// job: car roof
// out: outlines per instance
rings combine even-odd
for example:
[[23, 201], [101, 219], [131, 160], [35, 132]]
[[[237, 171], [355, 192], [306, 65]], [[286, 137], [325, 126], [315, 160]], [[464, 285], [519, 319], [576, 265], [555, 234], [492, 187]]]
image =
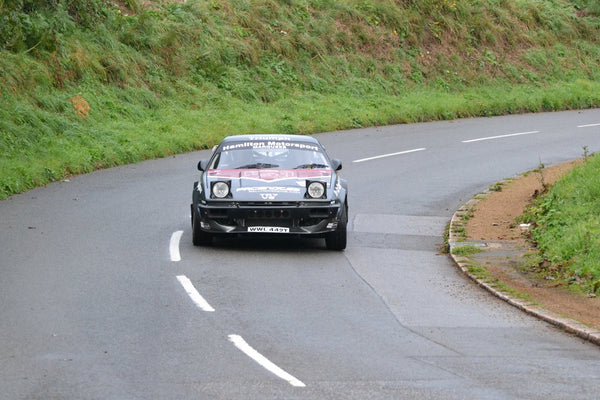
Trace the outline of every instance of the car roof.
[[309, 143], [319, 143], [317, 139], [313, 137], [309, 136], [302, 135], [280, 134], [251, 134], [247, 135], [235, 135], [229, 136], [223, 139], [222, 143], [225, 143], [235, 141], [242, 141], [265, 140], [282, 140], [297, 141]]

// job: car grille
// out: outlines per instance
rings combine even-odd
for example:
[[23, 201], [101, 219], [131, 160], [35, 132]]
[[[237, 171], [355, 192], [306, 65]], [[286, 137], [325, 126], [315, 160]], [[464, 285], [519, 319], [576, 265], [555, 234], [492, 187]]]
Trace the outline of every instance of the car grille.
[[257, 209], [249, 210], [246, 214], [247, 219], [289, 219], [291, 215], [291, 211], [284, 209], [273, 209], [267, 208], [269, 209]]
[[335, 217], [338, 208], [332, 207], [300, 207], [294, 202], [289, 205], [282, 203], [277, 203], [277, 205], [265, 205], [265, 203], [252, 203], [246, 202], [239, 204], [239, 207], [216, 208], [206, 208], [205, 211], [207, 217], [214, 220], [223, 225], [236, 226], [294, 226], [298, 227], [315, 225], [326, 219]]

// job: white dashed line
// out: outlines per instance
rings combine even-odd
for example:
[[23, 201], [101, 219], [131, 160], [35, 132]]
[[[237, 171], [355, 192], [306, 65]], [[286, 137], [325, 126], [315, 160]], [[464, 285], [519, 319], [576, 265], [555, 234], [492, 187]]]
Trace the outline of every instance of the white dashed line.
[[198, 307], [204, 311], [209, 312], [214, 312], [215, 310], [199, 293], [195, 288], [190, 280], [185, 276], [181, 275], [176, 277], [192, 300]]
[[169, 247], [170, 253], [171, 261], [176, 262], [180, 261], [181, 259], [179, 248], [179, 243], [183, 233], [183, 231], [177, 231], [172, 234]]
[[389, 157], [417, 152], [427, 150], [424, 148], [417, 148], [419, 149], [415, 149], [404, 151], [386, 154], [371, 157], [355, 160], [352, 162], [357, 163], [379, 159]]
[[596, 123], [594, 124], [580, 125], [576, 127], [581, 128], [593, 127], [600, 126], [600, 123]]
[[254, 349], [239, 335], [229, 335], [228, 338], [236, 347], [263, 367], [280, 378], [286, 381], [291, 385], [297, 387], [305, 387], [305, 384], [296, 378], [289, 374], [273, 363]]
[[525, 135], [539, 133], [539, 131], [530, 131], [528, 132], [523, 132], [504, 135], [495, 136], [480, 138], [462, 141], [462, 143], [468, 143], [481, 141], [497, 139], [505, 138], [509, 137]]

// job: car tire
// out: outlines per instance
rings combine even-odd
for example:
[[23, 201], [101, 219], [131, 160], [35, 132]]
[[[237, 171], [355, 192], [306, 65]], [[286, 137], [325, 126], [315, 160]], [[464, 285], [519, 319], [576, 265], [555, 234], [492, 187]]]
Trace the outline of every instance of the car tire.
[[327, 249], [332, 250], [336, 250], [340, 251], [345, 249], [347, 244], [347, 231], [348, 211], [347, 206], [344, 206], [343, 213], [341, 217], [336, 230], [330, 233], [325, 237]]
[[193, 245], [198, 246], [206, 246], [212, 244], [212, 235], [202, 230], [201, 231], [199, 219], [196, 212], [192, 210], [192, 239]]

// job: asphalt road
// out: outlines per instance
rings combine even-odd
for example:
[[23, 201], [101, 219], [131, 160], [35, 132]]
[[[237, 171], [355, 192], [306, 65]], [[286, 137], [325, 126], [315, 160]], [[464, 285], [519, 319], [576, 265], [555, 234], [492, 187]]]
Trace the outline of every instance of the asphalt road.
[[454, 210], [492, 183], [539, 166], [560, 163], [600, 149], [600, 109], [371, 128], [317, 135], [332, 156], [344, 160], [343, 172], [350, 185], [350, 227], [348, 248], [343, 252], [326, 251], [320, 240], [222, 240], [209, 249], [191, 246], [189, 206], [197, 162], [209, 153], [199, 152], [89, 174], [25, 193], [0, 203], [0, 399], [113, 399], [320, 399], [592, 399], [600, 394], [600, 349], [522, 313], [481, 290], [460, 274], [447, 256], [439, 253], [442, 233]]

